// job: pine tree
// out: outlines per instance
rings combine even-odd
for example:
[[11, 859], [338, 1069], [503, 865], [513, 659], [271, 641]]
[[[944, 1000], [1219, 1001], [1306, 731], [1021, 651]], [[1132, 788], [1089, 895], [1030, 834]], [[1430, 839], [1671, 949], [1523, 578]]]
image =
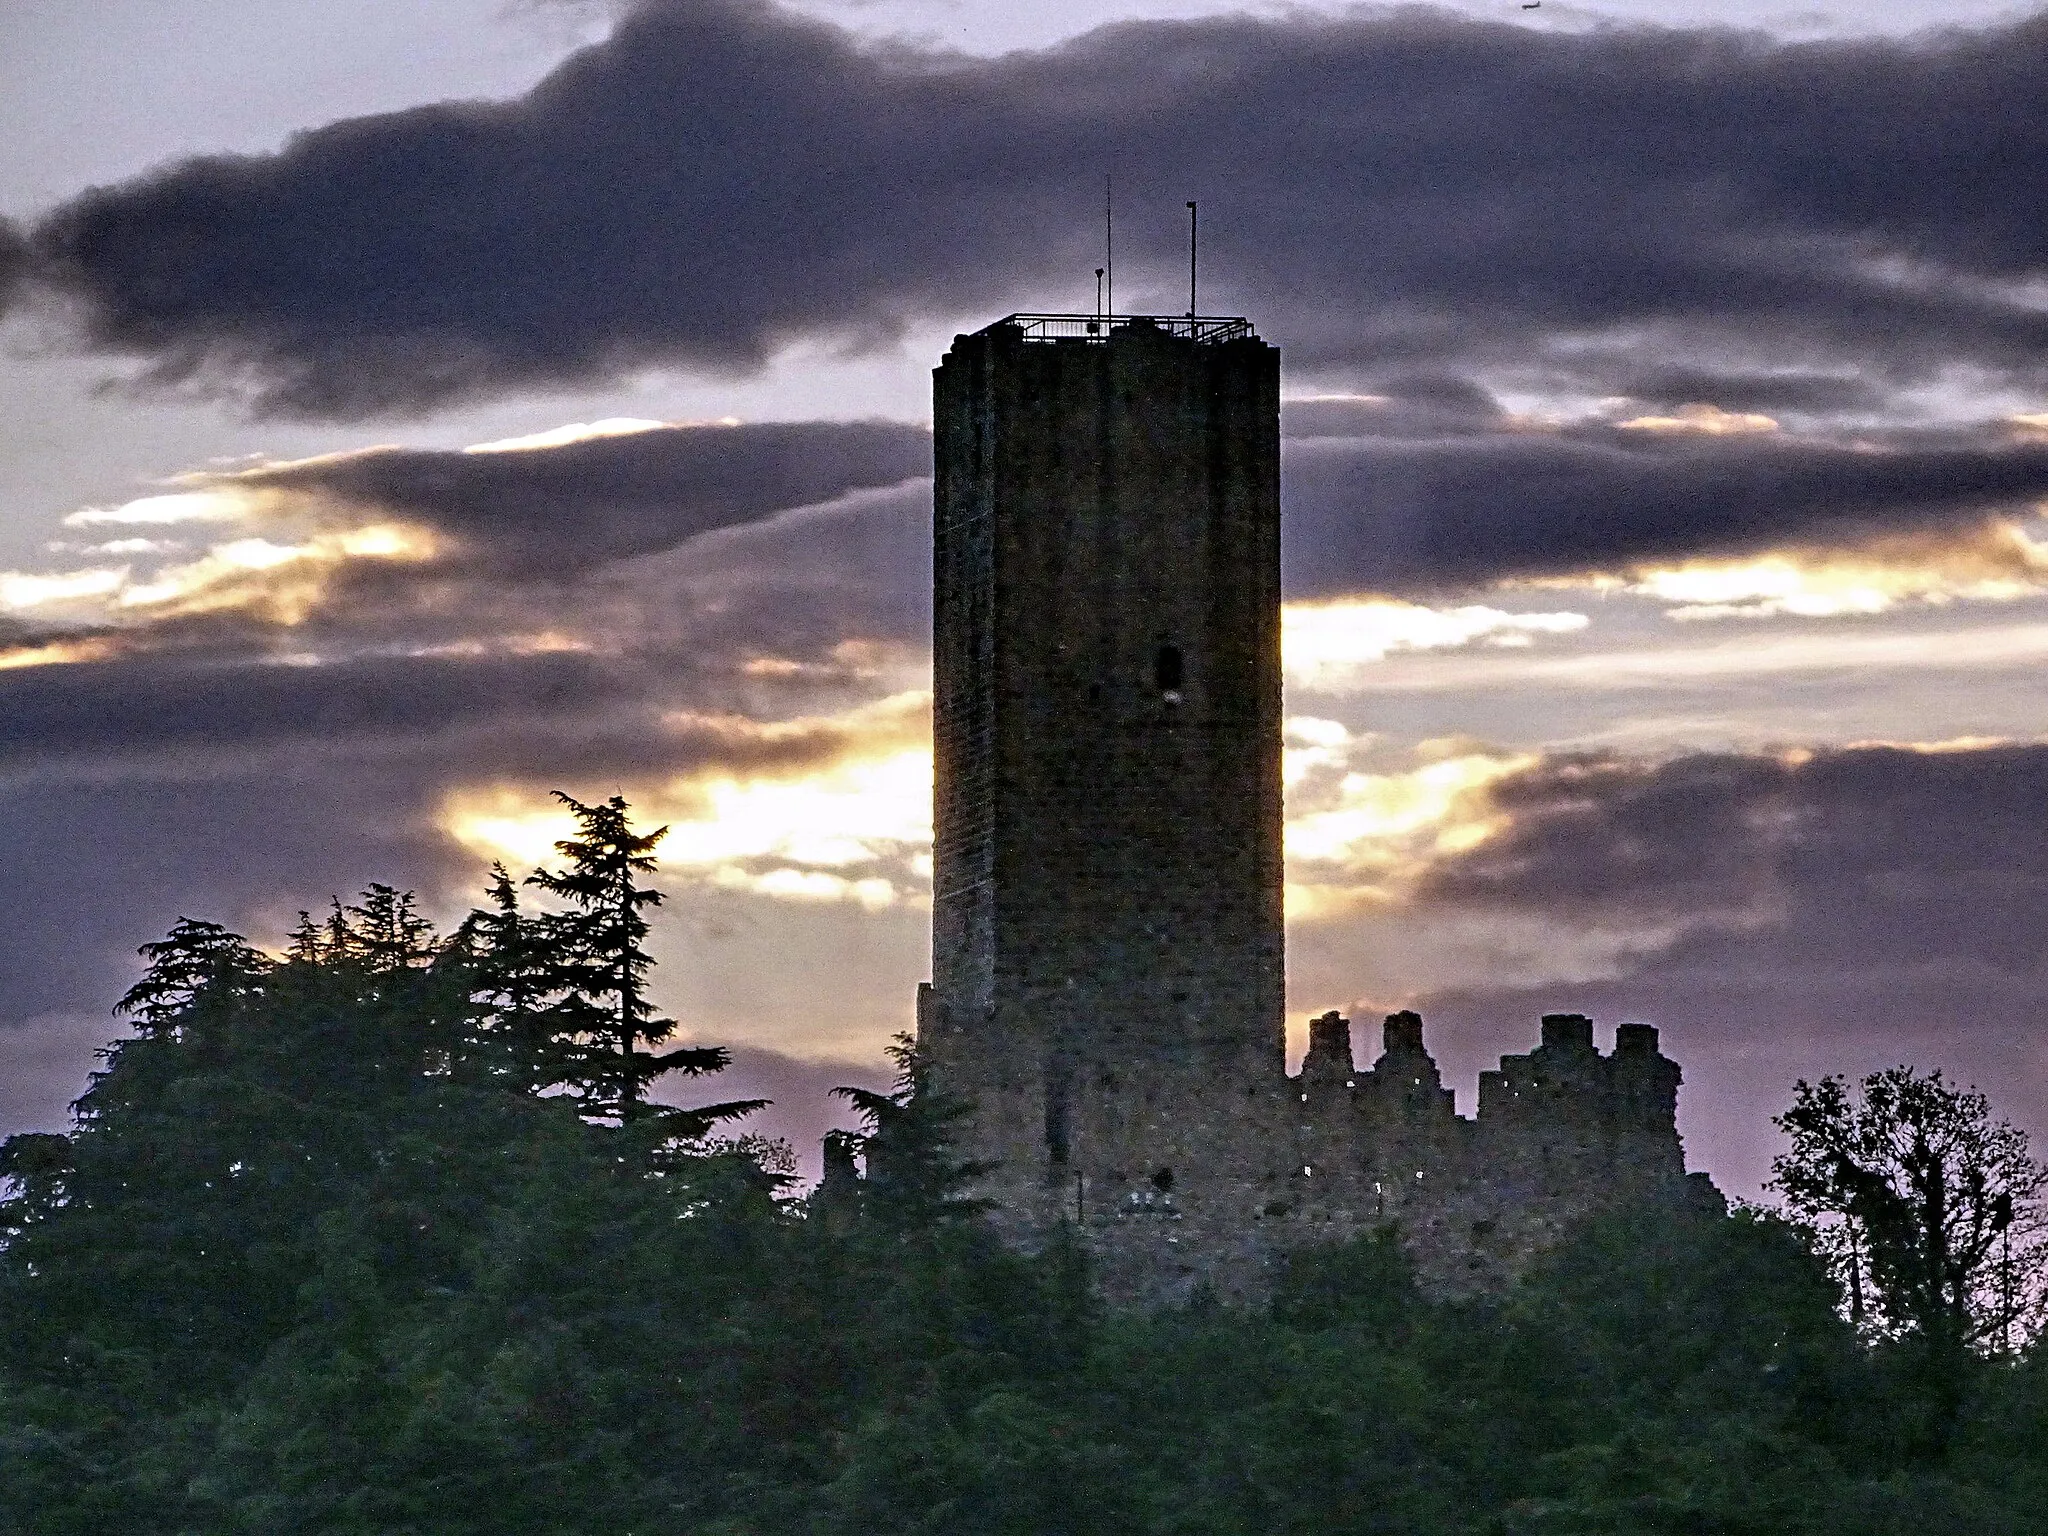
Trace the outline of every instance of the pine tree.
[[141, 946], [138, 952], [149, 964], [145, 973], [115, 1005], [115, 1013], [129, 1015], [144, 1035], [177, 1034], [188, 1022], [196, 1004], [210, 994], [217, 1003], [248, 994], [274, 964], [239, 935], [215, 923], [180, 917], [164, 939]]
[[322, 925], [315, 923], [307, 909], [300, 909], [297, 914], [299, 920], [288, 937], [286, 954], [289, 962], [305, 965], [317, 965], [322, 959], [325, 949], [325, 938]]
[[373, 882], [364, 892], [360, 902], [347, 908], [352, 956], [374, 973], [417, 969], [426, 965], [438, 950], [431, 924], [419, 915], [414, 893]]
[[470, 1005], [468, 1050], [482, 1061], [485, 1075], [507, 1081], [518, 1090], [539, 1093], [561, 1087], [572, 1070], [569, 1055], [555, 1038], [558, 1013], [552, 1004], [560, 979], [544, 923], [520, 910], [518, 887], [502, 863], [494, 863], [487, 893], [490, 906], [472, 910], [451, 938], [440, 964], [460, 969]]
[[894, 1088], [885, 1093], [846, 1085], [832, 1091], [849, 1102], [864, 1123], [865, 1133], [856, 1139], [843, 1136], [836, 1150], [842, 1161], [857, 1153], [865, 1157], [864, 1204], [887, 1227], [917, 1232], [968, 1219], [987, 1209], [987, 1202], [964, 1193], [965, 1185], [991, 1169], [991, 1164], [958, 1158], [957, 1140], [973, 1106], [938, 1090], [932, 1082], [929, 1064], [910, 1035], [898, 1034], [888, 1050], [897, 1072]]
[[[645, 1102], [648, 1085], [674, 1071], [693, 1077], [723, 1070], [730, 1058], [724, 1047], [683, 1047], [658, 1055], [647, 1049], [671, 1038], [676, 1021], [657, 1016], [646, 995], [646, 980], [655, 963], [643, 945], [649, 928], [644, 911], [661, 903], [663, 894], [641, 882], [658, 867], [653, 850], [669, 830], [665, 826], [643, 834], [632, 831], [625, 799], [617, 794], [601, 805], [587, 805], [558, 790], [554, 795], [575, 817], [580, 835], [555, 843], [569, 865], [564, 871], [536, 870], [526, 882], [568, 903], [569, 910], [540, 919], [540, 936], [549, 953], [556, 1033], [575, 1053], [565, 1078], [580, 1096], [587, 1114], [624, 1123], [656, 1111]], [[759, 1105], [735, 1103], [686, 1112], [698, 1129], [678, 1131], [689, 1136]], [[661, 1112], [669, 1119], [685, 1112]]]

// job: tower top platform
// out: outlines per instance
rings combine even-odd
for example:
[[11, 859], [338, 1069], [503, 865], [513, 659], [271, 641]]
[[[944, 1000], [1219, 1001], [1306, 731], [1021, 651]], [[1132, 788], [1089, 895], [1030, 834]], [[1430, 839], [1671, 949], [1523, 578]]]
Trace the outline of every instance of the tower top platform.
[[990, 324], [974, 335], [993, 335], [1006, 330], [1017, 332], [1025, 342], [1106, 342], [1117, 335], [1149, 330], [1198, 343], [1218, 343], [1257, 338], [1251, 320], [1240, 316], [1145, 315], [1128, 314], [1103, 315], [1084, 313], [1058, 314], [1016, 313]]

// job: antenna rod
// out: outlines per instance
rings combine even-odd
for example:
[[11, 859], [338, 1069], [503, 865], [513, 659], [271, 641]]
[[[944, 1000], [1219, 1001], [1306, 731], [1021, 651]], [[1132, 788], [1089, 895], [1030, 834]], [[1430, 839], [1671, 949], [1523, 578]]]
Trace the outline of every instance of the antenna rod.
[[1107, 284], [1108, 313], [1112, 318], [1114, 314], [1113, 240], [1113, 209], [1112, 174], [1105, 174], [1105, 249]]
[[1198, 206], [1196, 201], [1191, 200], [1185, 203], [1190, 213], [1190, 279], [1188, 316], [1191, 320], [1197, 313], [1197, 286]]
[[1103, 282], [1105, 274], [1105, 268], [1096, 268], [1095, 273], [1096, 284], [1095, 289], [1095, 313], [1098, 321], [1102, 318], [1103, 310]]

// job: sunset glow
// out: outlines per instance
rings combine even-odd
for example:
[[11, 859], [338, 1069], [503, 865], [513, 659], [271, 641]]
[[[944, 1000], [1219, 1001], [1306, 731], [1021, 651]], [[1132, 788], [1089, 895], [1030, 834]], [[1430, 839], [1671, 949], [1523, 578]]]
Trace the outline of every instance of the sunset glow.
[[1282, 612], [1282, 661], [1291, 682], [1311, 690], [1340, 692], [1356, 680], [1358, 670], [1399, 651], [1447, 649], [1475, 643], [1515, 647], [1532, 646], [1538, 637], [1570, 634], [1587, 628], [1588, 617], [1574, 612], [1514, 613], [1479, 604], [1443, 609], [1392, 600], [1370, 599], [1284, 605]]

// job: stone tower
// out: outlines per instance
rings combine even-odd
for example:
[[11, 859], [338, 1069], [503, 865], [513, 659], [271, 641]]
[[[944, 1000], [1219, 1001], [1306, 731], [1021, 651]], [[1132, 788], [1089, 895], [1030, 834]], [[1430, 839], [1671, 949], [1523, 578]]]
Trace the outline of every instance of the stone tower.
[[1194, 1098], [1280, 1082], [1283, 1070], [1278, 355], [1243, 319], [1015, 316], [958, 339], [936, 372], [934, 980], [921, 1005], [920, 1036], [943, 1084], [977, 1102], [977, 1154], [1001, 1165], [992, 1194], [1027, 1224], [1099, 1201], [1166, 1196], [1201, 1155], [1188, 1141]]
[[[1284, 1071], [1278, 357], [1242, 319], [1016, 315], [957, 340], [936, 373], [933, 979], [919, 994], [919, 1040], [938, 1087], [973, 1103], [960, 1150], [991, 1170], [978, 1182], [998, 1231], [1029, 1246], [1061, 1225], [1086, 1247], [1095, 1285], [1112, 1301], [1257, 1300], [1288, 1252], [1391, 1227], [1428, 1285], [1447, 1294], [1498, 1288], [1584, 1218], [1617, 1205], [1714, 1206], [1705, 1175], [1686, 1175], [1675, 1119], [1680, 1073], [1648, 1025], [1622, 1024], [1604, 1056], [1584, 1015], [1546, 1015], [1539, 1046], [1481, 1077], [1477, 1118], [1460, 1116], [1411, 1011], [1387, 1016], [1377, 1060], [1354, 1058], [1351, 1023], [1333, 1011], [1313, 1021], [1302, 1072]], [[848, 1188], [852, 1153], [839, 1144], [832, 1188]]]

